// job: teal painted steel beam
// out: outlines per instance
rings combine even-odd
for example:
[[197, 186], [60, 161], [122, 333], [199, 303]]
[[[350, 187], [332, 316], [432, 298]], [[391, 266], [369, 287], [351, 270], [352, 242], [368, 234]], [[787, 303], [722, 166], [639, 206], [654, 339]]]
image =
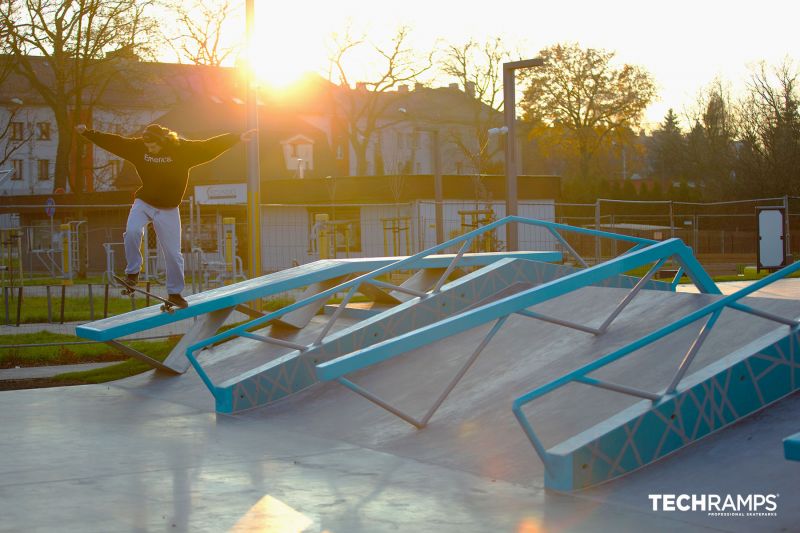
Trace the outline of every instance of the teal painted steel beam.
[[613, 276], [673, 255], [681, 257], [692, 268], [697, 268], [696, 277], [701, 284], [701, 290], [718, 294], [719, 290], [699, 265], [687, 260], [692, 257], [689, 249], [678, 239], [671, 239], [651, 245], [644, 249], [622, 256], [499, 300], [478, 308], [421, 328], [317, 366], [317, 376], [322, 381], [332, 380], [371, 365], [483, 324], [592, 284]]

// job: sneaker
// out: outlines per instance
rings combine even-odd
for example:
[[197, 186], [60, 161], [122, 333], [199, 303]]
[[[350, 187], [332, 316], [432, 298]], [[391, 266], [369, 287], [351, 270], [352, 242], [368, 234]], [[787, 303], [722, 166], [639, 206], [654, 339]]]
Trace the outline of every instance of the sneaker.
[[179, 308], [185, 308], [189, 305], [187, 301], [179, 294], [169, 294], [167, 299], [174, 305]]
[[135, 287], [138, 283], [139, 274], [138, 272], [136, 273], [126, 273], [125, 279], [125, 283], [129, 286], [131, 287]]

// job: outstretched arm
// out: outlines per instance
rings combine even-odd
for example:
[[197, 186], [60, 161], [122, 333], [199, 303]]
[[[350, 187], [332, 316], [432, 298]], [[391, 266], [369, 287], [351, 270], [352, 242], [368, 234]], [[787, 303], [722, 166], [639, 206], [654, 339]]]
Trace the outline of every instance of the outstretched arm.
[[190, 156], [193, 164], [198, 165], [210, 161], [214, 159], [235, 145], [239, 141], [247, 142], [252, 139], [256, 132], [255, 128], [240, 134], [225, 134], [199, 141], [183, 140], [181, 144], [185, 144], [190, 152]]
[[75, 131], [86, 139], [107, 151], [124, 159], [128, 159], [131, 154], [131, 149], [136, 141], [132, 138], [129, 138], [118, 135], [101, 132], [93, 130], [88, 130], [85, 125], [80, 124], [75, 127]]

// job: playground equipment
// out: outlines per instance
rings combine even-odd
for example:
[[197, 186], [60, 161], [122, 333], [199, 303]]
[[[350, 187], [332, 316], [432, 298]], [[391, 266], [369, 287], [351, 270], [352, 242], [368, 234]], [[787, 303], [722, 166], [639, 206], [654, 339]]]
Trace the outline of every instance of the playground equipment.
[[219, 220], [217, 226], [217, 239], [218, 247], [215, 252], [208, 252], [197, 246], [192, 249], [190, 263], [192, 272], [200, 275], [200, 291], [203, 287], [210, 288], [216, 286], [227, 285], [246, 278], [243, 268], [243, 262], [240, 256], [235, 253], [238, 248], [238, 240], [236, 232], [236, 221], [234, 217], [226, 217]]
[[310, 234], [312, 249], [316, 251], [319, 259], [334, 259], [338, 257], [340, 251], [344, 252], [344, 257], [349, 259], [351, 252], [351, 243], [354, 221], [348, 220], [331, 220], [328, 214], [323, 213], [315, 215], [313, 224]]
[[384, 256], [393, 256], [408, 255], [412, 253], [411, 244], [411, 217], [403, 217], [381, 218], [383, 232]]
[[[460, 228], [462, 234], [483, 227], [496, 221], [494, 210], [490, 208], [485, 209], [459, 210], [458, 214], [460, 218]], [[476, 239], [472, 247], [471, 251], [476, 252], [487, 252], [498, 251], [500, 243], [497, 238], [496, 231], [481, 233]]]

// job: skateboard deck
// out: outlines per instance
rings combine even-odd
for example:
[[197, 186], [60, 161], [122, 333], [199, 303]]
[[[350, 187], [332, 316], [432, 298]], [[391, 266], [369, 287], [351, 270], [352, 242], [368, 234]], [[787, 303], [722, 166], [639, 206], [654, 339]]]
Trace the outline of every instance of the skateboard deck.
[[122, 286], [122, 294], [127, 296], [135, 292], [137, 292], [151, 297], [162, 302], [160, 309], [162, 312], [173, 313], [175, 309], [180, 307], [167, 299], [135, 286], [129, 285], [126, 280], [116, 275], [113, 275], [114, 279], [118, 281]]

